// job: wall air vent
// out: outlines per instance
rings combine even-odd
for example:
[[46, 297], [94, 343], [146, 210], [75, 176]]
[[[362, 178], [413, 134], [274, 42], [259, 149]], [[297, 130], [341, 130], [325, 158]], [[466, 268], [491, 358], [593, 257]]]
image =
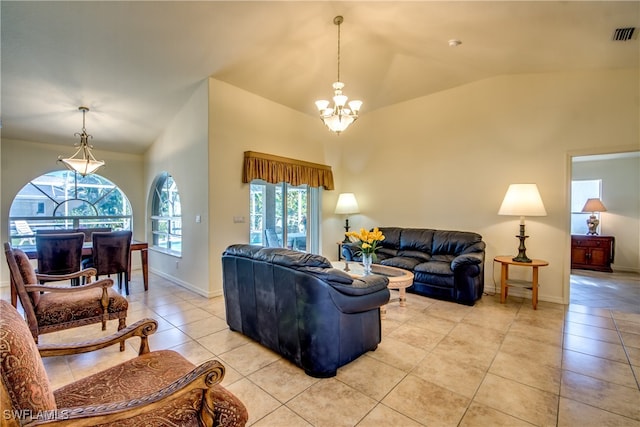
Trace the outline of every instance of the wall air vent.
[[635, 27], [628, 27], [626, 28], [618, 28], [614, 31], [613, 38], [614, 41], [627, 41], [632, 39], [635, 31]]

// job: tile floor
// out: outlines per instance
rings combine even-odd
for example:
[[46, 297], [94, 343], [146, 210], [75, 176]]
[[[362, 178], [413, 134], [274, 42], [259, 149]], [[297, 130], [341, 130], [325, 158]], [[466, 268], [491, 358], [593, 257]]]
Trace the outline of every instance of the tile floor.
[[[541, 301], [534, 312], [529, 299], [511, 297], [501, 306], [498, 296], [486, 295], [472, 307], [410, 295], [406, 309], [391, 302], [383, 327], [383, 339], [376, 352], [370, 352], [339, 370], [335, 378], [316, 380], [269, 350], [227, 329], [223, 298], [205, 299], [158, 276], [151, 274], [150, 290], [144, 294], [139, 273], [133, 279], [128, 323], [146, 317], [158, 319], [159, 329], [150, 339], [151, 349], [175, 349], [196, 364], [211, 358], [219, 359], [227, 368], [223, 384], [244, 402], [250, 414], [249, 426], [309, 426], [640, 426], [640, 276], [632, 274], [582, 274], [576, 278], [575, 298], [568, 307]], [[122, 354], [116, 346], [89, 354], [45, 359], [46, 369], [55, 388], [136, 355], [133, 340]], [[96, 324], [42, 336], [42, 342], [84, 340], [102, 333]], [[606, 291], [623, 283], [630, 294], [611, 297], [605, 305], [592, 295], [602, 286]], [[116, 329], [116, 321], [109, 324], [110, 332]], [[583, 291], [584, 286], [591, 289], [590, 295]], [[2, 297], [8, 298], [4, 287]]]

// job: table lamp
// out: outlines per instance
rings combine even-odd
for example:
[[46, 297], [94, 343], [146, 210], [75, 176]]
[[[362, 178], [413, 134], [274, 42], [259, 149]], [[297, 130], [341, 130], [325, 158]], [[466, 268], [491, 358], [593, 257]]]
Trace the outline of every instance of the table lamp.
[[533, 261], [526, 256], [525, 239], [529, 237], [525, 233], [525, 216], [546, 216], [547, 214], [536, 184], [510, 184], [498, 213], [500, 215], [505, 215], [520, 216], [520, 233], [517, 237], [520, 242], [517, 256], [512, 261], [529, 263]]
[[590, 217], [586, 221], [588, 226], [588, 230], [587, 235], [598, 235], [597, 228], [599, 224], [599, 219], [595, 216], [595, 212], [606, 212], [607, 210], [599, 198], [589, 198], [583, 207], [582, 212], [586, 213], [591, 212]]
[[347, 243], [350, 241], [346, 235], [350, 228], [349, 223], [348, 215], [353, 214], [359, 213], [359, 209], [354, 193], [341, 193], [339, 197], [336, 205], [335, 214], [341, 214], [346, 215], [345, 224], [345, 237], [342, 243]]

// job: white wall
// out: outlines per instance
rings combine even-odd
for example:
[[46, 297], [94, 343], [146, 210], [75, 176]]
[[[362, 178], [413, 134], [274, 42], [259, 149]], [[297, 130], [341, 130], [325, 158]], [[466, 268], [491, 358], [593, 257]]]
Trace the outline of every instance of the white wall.
[[[474, 231], [481, 233], [487, 244], [486, 287], [490, 292], [499, 278], [499, 270], [491, 262], [496, 255], [517, 253], [518, 217], [497, 216], [497, 212], [509, 184], [535, 182], [539, 188], [549, 216], [527, 218], [527, 253], [530, 257], [548, 260], [550, 265], [540, 270], [540, 300], [567, 303], [570, 254], [569, 209], [568, 200], [570, 177], [569, 151], [636, 148], [639, 140], [638, 69], [592, 73], [556, 73], [496, 77], [364, 114], [342, 137], [343, 155], [337, 192], [352, 191], [356, 193], [362, 214], [352, 218], [353, 227], [405, 226]], [[530, 269], [513, 269], [513, 278]]]
[[[249, 149], [333, 166], [336, 190], [322, 192], [322, 254], [335, 258], [336, 242], [342, 240], [344, 217], [332, 214], [339, 192], [356, 192], [362, 214], [351, 217], [352, 227], [406, 226], [475, 231], [483, 235], [487, 245], [486, 288], [491, 291], [499, 273], [492, 265], [494, 255], [517, 253], [518, 219], [496, 215], [509, 183], [537, 182], [549, 216], [527, 219], [527, 252], [530, 257], [546, 259], [551, 264], [541, 270], [540, 300], [567, 303], [570, 254], [569, 217], [569, 188], [571, 177], [571, 154], [638, 150], [639, 132], [638, 69], [587, 73], [555, 73], [496, 77], [367, 113], [366, 98], [362, 117], [339, 137], [328, 132], [316, 117], [305, 115], [212, 78], [200, 85], [166, 130], [143, 157], [97, 151], [97, 156], [108, 161], [103, 175], [118, 184], [130, 198], [134, 210], [135, 239], [149, 238], [139, 234], [147, 223], [149, 191], [154, 178], [162, 171], [169, 171], [178, 183], [183, 207], [184, 253], [176, 270], [174, 258], [151, 251], [150, 268], [206, 296], [221, 294], [221, 254], [229, 244], [249, 242], [249, 223], [233, 223], [233, 216], [249, 217], [249, 185], [241, 183], [243, 152]], [[2, 224], [7, 224], [8, 209], [15, 193], [31, 178], [55, 168], [55, 158], [71, 147], [2, 140]], [[195, 224], [195, 215], [202, 216], [202, 223]], [[6, 240], [7, 229], [2, 226], [2, 238]]]
[[[209, 130], [209, 211], [210, 219], [209, 262], [211, 269], [211, 293], [221, 292], [222, 284], [221, 256], [225, 248], [232, 243], [249, 243], [249, 205], [250, 185], [241, 182], [244, 151], [257, 151], [317, 163], [332, 165], [337, 157], [336, 140], [318, 120], [215, 79], [210, 79]], [[234, 223], [233, 216], [245, 216], [246, 223]]]
[[614, 263], [611, 267], [616, 271], [629, 271], [640, 272], [640, 156], [613, 159], [572, 162], [572, 175], [575, 180], [602, 179], [602, 200], [608, 211], [600, 214], [600, 234], [614, 236], [616, 249]]
[[[146, 191], [146, 207], [147, 239], [152, 242], [150, 219], [151, 194], [155, 179], [164, 171], [173, 176], [179, 191], [182, 210], [182, 256], [178, 257], [150, 249], [149, 254], [150, 270], [204, 296], [211, 296], [209, 281], [208, 244], [210, 229], [207, 195], [209, 191], [208, 178], [208, 143], [207, 128], [208, 106], [208, 86], [205, 80], [196, 87], [191, 97], [166, 127], [164, 132], [145, 153], [145, 162], [146, 166], [144, 183]], [[201, 222], [196, 224], [195, 215], [201, 215]]]
[[[74, 149], [72, 138], [68, 145], [57, 145], [34, 142], [2, 139], [1, 146], [2, 157], [1, 180], [2, 186], [1, 192], [0, 237], [3, 243], [8, 241], [8, 217], [11, 204], [18, 191], [32, 179], [51, 171], [65, 169], [55, 161], [60, 154], [72, 154]], [[93, 151], [97, 159], [106, 161], [106, 165], [97, 171], [98, 174], [110, 180], [123, 190], [129, 199], [133, 212], [133, 222], [134, 240], [145, 240], [144, 229], [145, 195], [143, 183], [143, 156], [139, 155], [117, 153], [101, 150], [99, 144], [95, 143], [97, 148]], [[0, 266], [0, 273], [3, 286], [8, 285], [9, 277], [6, 261], [1, 261]], [[132, 260], [133, 268], [140, 266], [139, 257], [135, 256]]]

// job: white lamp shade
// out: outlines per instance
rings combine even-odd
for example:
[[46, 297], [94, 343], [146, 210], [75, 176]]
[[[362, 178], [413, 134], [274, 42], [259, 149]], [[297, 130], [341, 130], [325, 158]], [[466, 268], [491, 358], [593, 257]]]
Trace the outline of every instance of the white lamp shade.
[[324, 112], [324, 110], [326, 110], [329, 105], [329, 101], [325, 100], [319, 100], [315, 102], [316, 106], [320, 112]]
[[359, 213], [359, 207], [356, 200], [354, 193], [343, 193], [339, 195], [338, 201], [336, 205], [335, 214], [352, 214]]
[[87, 159], [77, 159], [69, 158], [60, 160], [71, 170], [75, 170], [83, 176], [94, 173], [98, 169], [106, 163], [103, 161], [99, 161]]
[[525, 216], [546, 216], [547, 214], [536, 184], [510, 184], [498, 213], [500, 215]]
[[360, 109], [363, 103], [362, 101], [357, 100], [353, 100], [348, 103], [349, 107], [356, 113], [359, 112]]

